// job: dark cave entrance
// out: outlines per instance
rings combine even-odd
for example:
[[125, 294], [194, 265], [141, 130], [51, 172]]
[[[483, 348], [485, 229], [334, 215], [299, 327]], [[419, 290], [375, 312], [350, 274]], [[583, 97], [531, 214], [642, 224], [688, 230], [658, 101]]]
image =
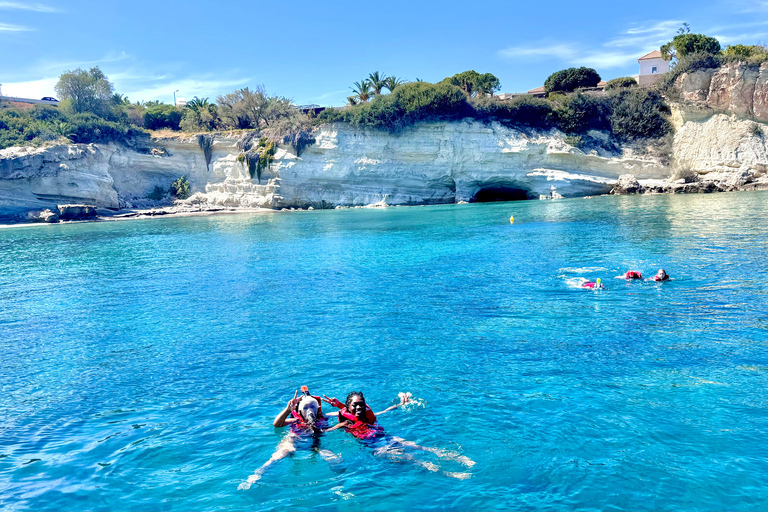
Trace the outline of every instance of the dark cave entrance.
[[529, 192], [523, 189], [505, 186], [498, 186], [494, 187], [488, 187], [479, 190], [472, 199], [471, 202], [491, 202], [514, 201], [526, 200], [530, 198]]

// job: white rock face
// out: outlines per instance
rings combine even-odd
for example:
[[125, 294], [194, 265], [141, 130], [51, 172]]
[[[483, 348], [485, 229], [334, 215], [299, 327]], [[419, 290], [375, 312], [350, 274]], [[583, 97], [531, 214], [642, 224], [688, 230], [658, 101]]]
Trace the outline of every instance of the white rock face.
[[111, 207], [118, 207], [118, 194], [113, 185], [113, 179], [109, 171], [108, 159], [98, 146], [92, 144], [57, 146], [45, 149], [23, 148], [10, 148], [0, 151], [0, 214], [6, 215], [54, 207], [60, 203], [76, 203], [87, 202], [96, 206]]
[[688, 121], [678, 127], [675, 134], [673, 147], [674, 159], [679, 166], [694, 171], [707, 180], [722, 182], [730, 186], [741, 186], [764, 176], [768, 167], [768, 148], [766, 144], [768, 129], [761, 123], [722, 114], [717, 114], [704, 121]]
[[[373, 130], [355, 129], [343, 124], [325, 125], [315, 134], [316, 142], [297, 156], [291, 147], [278, 147], [274, 162], [263, 172], [260, 180], [251, 177], [246, 165], [238, 161], [237, 137], [216, 136], [209, 165], [195, 138], [156, 140], [153, 148], [137, 150], [115, 145], [69, 145], [42, 149], [10, 148], [0, 152], [0, 215], [7, 216], [54, 207], [62, 203], [83, 203], [110, 208], [144, 204], [157, 185], [167, 191], [172, 181], [186, 175], [194, 194], [188, 202], [212, 206], [281, 208], [448, 203], [471, 201], [482, 191], [494, 190], [534, 198], [572, 197], [608, 193], [621, 175], [632, 175], [638, 180], [664, 180], [672, 174], [673, 166], [625, 148], [621, 156], [595, 150], [586, 153], [566, 143], [562, 133], [514, 130], [497, 124], [466, 121], [422, 124], [395, 134]], [[706, 116], [692, 120], [676, 112], [677, 128], [673, 146], [674, 163], [718, 180], [730, 180], [736, 187], [761, 177], [768, 167], [765, 139], [768, 131], [762, 124], [724, 115]], [[596, 139], [605, 134], [591, 133]]]
[[328, 125], [315, 135], [317, 143], [306, 148], [299, 158], [290, 152], [280, 152], [272, 170], [280, 181], [278, 206], [325, 207], [332, 205], [354, 206], [372, 204], [384, 200], [389, 205], [444, 203], [473, 200], [480, 190], [491, 188], [519, 189], [529, 197], [552, 196], [553, 192], [566, 197], [605, 193], [621, 174], [630, 173], [646, 178], [665, 178], [670, 170], [656, 160], [630, 156], [618, 157], [586, 153], [565, 143], [562, 134], [534, 132], [526, 133], [496, 124], [463, 121], [455, 123], [438, 123], [422, 124], [397, 134], [371, 130], [354, 129], [344, 124]]

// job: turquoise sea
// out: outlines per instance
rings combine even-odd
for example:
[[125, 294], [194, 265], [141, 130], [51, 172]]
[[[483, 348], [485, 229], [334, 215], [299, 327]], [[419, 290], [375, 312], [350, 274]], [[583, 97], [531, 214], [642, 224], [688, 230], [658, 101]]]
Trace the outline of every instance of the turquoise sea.
[[[226, 215], [8, 228], [0, 230], [0, 510], [767, 510], [768, 498], [768, 191], [708, 195], [619, 197], [415, 207]], [[306, 441], [294, 455], [276, 463], [246, 492], [237, 487], [268, 459], [286, 432], [271, 422], [301, 385], [343, 400], [351, 390], [362, 390], [375, 411], [396, 403], [399, 392], [412, 392], [414, 402], [379, 418], [388, 434], [473, 459], [473, 468], [423, 450], [385, 457], [341, 430], [322, 435], [316, 444], [341, 458], [330, 464]], [[662, 267], [674, 278], [670, 283], [630, 282], [613, 278], [632, 268], [650, 277]], [[607, 286], [603, 291], [579, 289], [579, 279], [600, 277]], [[470, 478], [456, 479], [445, 472], [466, 472]]]

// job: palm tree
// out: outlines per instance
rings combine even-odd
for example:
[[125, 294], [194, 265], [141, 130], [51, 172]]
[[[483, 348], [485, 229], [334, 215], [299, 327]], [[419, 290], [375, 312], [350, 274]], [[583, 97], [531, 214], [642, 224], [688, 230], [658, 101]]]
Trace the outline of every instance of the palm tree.
[[361, 82], [354, 82], [352, 89], [358, 99], [362, 102], [366, 102], [370, 99], [371, 95], [371, 85], [368, 80], [364, 80]]
[[385, 81], [387, 77], [384, 75], [380, 75], [378, 71], [369, 74], [369, 76], [367, 80], [373, 89], [373, 93], [377, 96], [381, 94], [381, 90], [385, 85]]
[[352, 106], [357, 105], [358, 103], [358, 97], [353, 95], [354, 96], [348, 96], [347, 99], [349, 105]]
[[210, 110], [211, 103], [207, 97], [201, 99], [196, 96], [185, 105], [192, 110], [199, 113], [204, 110]]
[[386, 87], [391, 93], [396, 88], [404, 83], [404, 80], [396, 78], [395, 76], [390, 76], [383, 80], [383, 86]]

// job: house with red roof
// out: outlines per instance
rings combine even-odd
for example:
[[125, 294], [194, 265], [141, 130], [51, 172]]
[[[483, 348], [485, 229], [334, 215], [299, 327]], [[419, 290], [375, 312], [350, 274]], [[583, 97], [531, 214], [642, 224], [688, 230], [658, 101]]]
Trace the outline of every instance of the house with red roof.
[[668, 72], [670, 69], [669, 61], [664, 59], [660, 51], [659, 50], [655, 50], [637, 59], [640, 66], [640, 72], [638, 78], [638, 83], [641, 87], [651, 85], [657, 81], [662, 73]]

